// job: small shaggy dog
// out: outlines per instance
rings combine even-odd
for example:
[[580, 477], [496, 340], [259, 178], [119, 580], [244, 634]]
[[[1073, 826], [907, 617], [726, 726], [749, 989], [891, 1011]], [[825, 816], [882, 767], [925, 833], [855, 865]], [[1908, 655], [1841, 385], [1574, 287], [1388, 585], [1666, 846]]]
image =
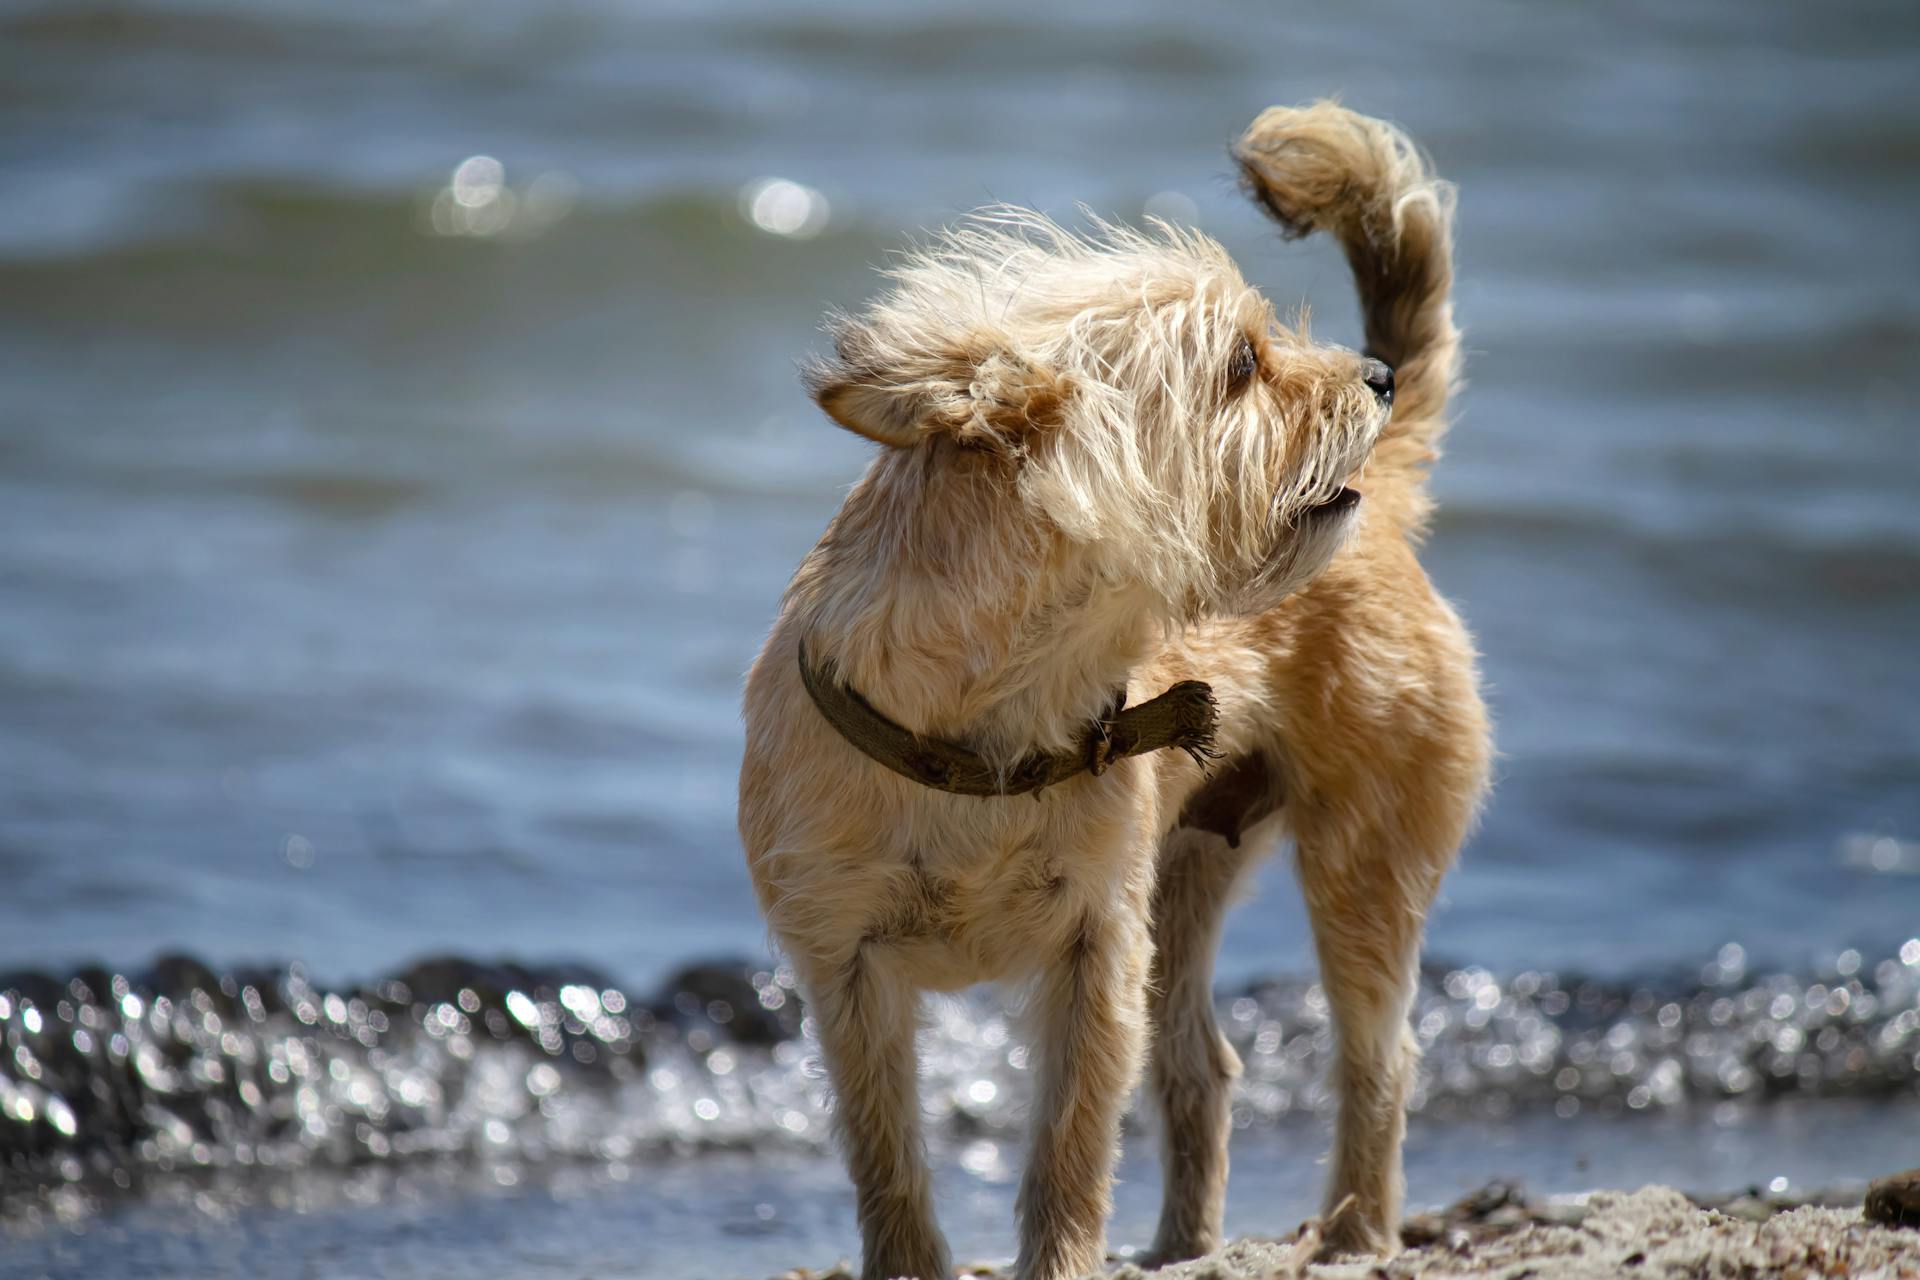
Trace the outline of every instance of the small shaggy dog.
[[1160, 1262], [1204, 1254], [1220, 1244], [1234, 1055], [1218, 1031], [1209, 987], [1222, 916], [1251, 863], [1291, 836], [1337, 1037], [1338, 1118], [1328, 1197], [1330, 1252], [1392, 1252], [1401, 1208], [1404, 1105], [1417, 1054], [1407, 1023], [1424, 917], [1486, 789], [1490, 745], [1469, 636], [1415, 559], [1431, 506], [1423, 491], [1460, 363], [1449, 299], [1451, 193], [1393, 127], [1326, 103], [1263, 113], [1234, 151], [1252, 194], [1290, 235], [1326, 230], [1345, 248], [1364, 309], [1367, 357], [1290, 332], [1212, 240], [1166, 226], [1075, 235], [1024, 211], [990, 212], [905, 260], [882, 299], [832, 325], [837, 355], [809, 371], [810, 391], [832, 420], [881, 447], [792, 584], [748, 683], [740, 826], [763, 910], [800, 976], [835, 1092], [870, 1278], [950, 1276], [922, 1146], [914, 1045], [920, 994], [995, 980], [1027, 983], [1035, 1092], [1032, 1151], [1019, 1193], [1021, 1278], [1067, 1280], [1100, 1267], [1120, 1119], [1150, 1046], [1152, 1091], [1163, 1120], [1165, 1201], [1152, 1257]]

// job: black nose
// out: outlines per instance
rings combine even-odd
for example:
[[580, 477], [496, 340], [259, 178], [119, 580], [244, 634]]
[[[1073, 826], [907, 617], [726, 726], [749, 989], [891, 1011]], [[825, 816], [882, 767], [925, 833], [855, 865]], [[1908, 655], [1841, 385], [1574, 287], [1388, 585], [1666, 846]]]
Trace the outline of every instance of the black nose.
[[1362, 376], [1365, 383], [1383, 403], [1392, 404], [1394, 390], [1394, 373], [1391, 367], [1378, 359], [1366, 359], [1362, 365]]

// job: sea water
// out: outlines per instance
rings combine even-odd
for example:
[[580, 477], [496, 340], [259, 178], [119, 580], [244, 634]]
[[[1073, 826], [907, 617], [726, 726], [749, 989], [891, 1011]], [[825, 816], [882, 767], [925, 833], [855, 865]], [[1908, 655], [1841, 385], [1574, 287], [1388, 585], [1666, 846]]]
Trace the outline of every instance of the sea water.
[[[1408, 1156], [1416, 1202], [1515, 1174], [1548, 1191], [1661, 1179], [1697, 1189], [1836, 1184], [1911, 1163], [1920, 877], [1920, 471], [1910, 406], [1920, 315], [1920, 32], [1908, 7], [1534, 6], [973, 5], [938, 16], [852, 1], [794, 5], [57, 2], [0, 10], [0, 992], [0, 1272], [758, 1275], [854, 1250], [850, 1195], [825, 1144], [820, 1080], [757, 917], [732, 824], [740, 681], [789, 574], [868, 455], [807, 404], [794, 375], [826, 307], [858, 305], [901, 244], [990, 200], [1191, 223], [1221, 239], [1284, 311], [1310, 299], [1316, 336], [1358, 341], [1344, 265], [1325, 244], [1282, 245], [1234, 189], [1223, 146], [1262, 105], [1329, 94], [1408, 124], [1460, 187], [1458, 304], [1472, 380], [1434, 483], [1442, 510], [1423, 560], [1477, 632], [1502, 751], [1494, 800], [1435, 913], [1418, 1027], [1430, 1050]], [[1250, 1064], [1238, 1103], [1232, 1226], [1279, 1233], [1315, 1206], [1325, 1132], [1325, 1032], [1298, 898], [1281, 855], [1231, 922], [1221, 960], [1220, 1009]], [[1025, 1076], [997, 994], [930, 1013], [927, 1094], [946, 1215], [962, 1253], [1010, 1254]], [[1130, 1137], [1114, 1241], [1150, 1234], [1155, 1171], [1145, 1122]], [[767, 1016], [750, 1042], [711, 1003]]]

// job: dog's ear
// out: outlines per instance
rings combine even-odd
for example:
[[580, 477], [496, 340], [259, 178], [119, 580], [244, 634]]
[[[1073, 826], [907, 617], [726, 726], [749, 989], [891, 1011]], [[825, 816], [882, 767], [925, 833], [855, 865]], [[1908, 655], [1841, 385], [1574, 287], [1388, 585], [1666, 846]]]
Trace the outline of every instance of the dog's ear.
[[814, 364], [804, 375], [810, 394], [828, 415], [842, 427], [885, 445], [907, 449], [926, 438], [944, 434], [976, 448], [1017, 449], [1029, 434], [1058, 424], [1071, 390], [1068, 380], [984, 337], [944, 351], [886, 347], [866, 324], [845, 320], [834, 327], [837, 358]]

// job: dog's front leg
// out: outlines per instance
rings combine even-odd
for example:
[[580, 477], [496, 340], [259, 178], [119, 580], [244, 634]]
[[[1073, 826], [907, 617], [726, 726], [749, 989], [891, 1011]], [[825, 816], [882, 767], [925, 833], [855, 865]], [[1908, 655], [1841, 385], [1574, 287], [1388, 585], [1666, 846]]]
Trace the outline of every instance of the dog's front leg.
[[857, 1213], [863, 1241], [862, 1280], [948, 1280], [952, 1273], [947, 1245], [936, 1224], [920, 1129], [914, 1038], [918, 1020], [917, 991], [877, 966], [864, 946], [840, 967], [810, 982], [810, 1002], [835, 1096], [835, 1118], [857, 1194]]
[[1015, 1274], [1021, 1280], [1074, 1280], [1102, 1267], [1105, 1256], [1105, 1231], [1120, 1117], [1137, 1079], [1144, 1038], [1144, 988], [1151, 950], [1144, 905], [1126, 901], [1083, 916], [1057, 960], [1042, 977], [1032, 1005], [1037, 1063], [1034, 1145], [1019, 1195], [1021, 1242]]

